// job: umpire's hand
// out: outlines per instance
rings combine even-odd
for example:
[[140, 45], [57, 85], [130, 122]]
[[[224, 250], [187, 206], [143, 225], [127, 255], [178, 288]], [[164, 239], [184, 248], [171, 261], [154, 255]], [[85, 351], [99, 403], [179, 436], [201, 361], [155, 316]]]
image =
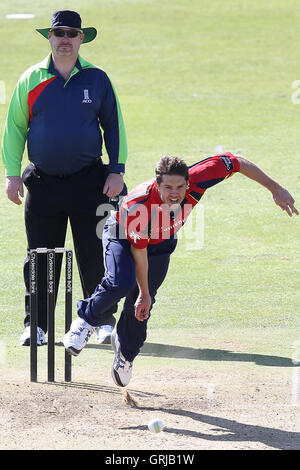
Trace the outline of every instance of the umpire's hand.
[[19, 197], [24, 197], [24, 193], [23, 184], [21, 177], [17, 176], [10, 176], [6, 178], [6, 192], [8, 199], [15, 203], [15, 204], [19, 205], [23, 204]]
[[123, 190], [124, 184], [123, 176], [119, 174], [115, 173], [109, 173], [106, 180], [105, 185], [104, 183], [103, 193], [107, 195], [109, 198], [113, 198], [120, 194], [121, 191]]

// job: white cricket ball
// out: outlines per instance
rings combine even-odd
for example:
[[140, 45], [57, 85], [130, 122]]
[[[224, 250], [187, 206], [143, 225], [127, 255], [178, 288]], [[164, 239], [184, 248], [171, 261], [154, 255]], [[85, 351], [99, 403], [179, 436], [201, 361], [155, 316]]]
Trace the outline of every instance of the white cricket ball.
[[158, 419], [154, 419], [150, 421], [148, 425], [148, 429], [153, 433], [157, 433], [161, 432], [164, 426], [162, 421]]

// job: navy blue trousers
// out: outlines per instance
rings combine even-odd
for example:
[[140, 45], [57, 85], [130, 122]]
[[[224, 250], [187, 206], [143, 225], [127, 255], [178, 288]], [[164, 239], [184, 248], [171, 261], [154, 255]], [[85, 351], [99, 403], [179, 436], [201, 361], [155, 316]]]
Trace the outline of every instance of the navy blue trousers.
[[[91, 297], [78, 302], [78, 315], [93, 326], [97, 326], [102, 323], [101, 317], [105, 311], [125, 297], [123, 308], [117, 326], [117, 331], [121, 347], [121, 352], [127, 360], [132, 361], [137, 356], [147, 337], [147, 325], [149, 318], [142, 322], [138, 321], [135, 316], [135, 310], [134, 305], [138, 296], [139, 290], [136, 281], [135, 266], [133, 257], [131, 253], [131, 246], [128, 241], [123, 239], [111, 238], [108, 224], [104, 229], [102, 238], [103, 246], [104, 262], [106, 270], [104, 276]], [[165, 279], [168, 270], [171, 253], [176, 249], [177, 239], [168, 239], [162, 243], [155, 245], [149, 245], [148, 250], [148, 274], [149, 292], [152, 299], [151, 310], [154, 303], [156, 294], [158, 289]]]

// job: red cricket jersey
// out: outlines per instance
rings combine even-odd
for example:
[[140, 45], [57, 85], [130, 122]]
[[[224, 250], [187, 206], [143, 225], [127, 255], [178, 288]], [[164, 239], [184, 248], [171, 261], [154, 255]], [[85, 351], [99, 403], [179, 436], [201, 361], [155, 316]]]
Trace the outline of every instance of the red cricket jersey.
[[192, 210], [199, 201], [207, 189], [222, 181], [241, 169], [237, 158], [229, 152], [227, 153], [209, 157], [189, 167], [189, 175], [188, 188], [186, 192], [185, 198], [176, 212], [171, 212], [166, 204], [164, 204], [159, 195], [158, 186], [154, 178], [141, 184], [128, 193], [124, 198], [119, 211], [116, 215], [117, 220], [121, 226], [125, 228], [125, 232], [128, 240], [135, 248], [142, 249], [152, 244], [158, 244], [171, 237], [182, 227]]

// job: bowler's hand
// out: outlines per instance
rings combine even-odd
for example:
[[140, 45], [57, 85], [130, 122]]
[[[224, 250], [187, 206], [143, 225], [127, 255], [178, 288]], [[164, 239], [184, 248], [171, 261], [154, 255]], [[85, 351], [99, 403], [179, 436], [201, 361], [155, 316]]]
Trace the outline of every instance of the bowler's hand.
[[135, 317], [141, 322], [145, 320], [149, 317], [149, 313], [152, 301], [151, 296], [148, 294], [144, 294], [140, 293], [136, 301], [135, 306]]
[[8, 199], [15, 203], [16, 204], [21, 206], [22, 202], [19, 197], [19, 196], [23, 198], [24, 197], [24, 193], [23, 184], [21, 177], [17, 176], [10, 176], [6, 178], [6, 192]]
[[284, 188], [280, 186], [273, 192], [273, 198], [276, 204], [280, 206], [282, 210], [286, 211], [291, 218], [293, 214], [299, 215], [299, 213], [297, 209], [296, 209], [294, 205], [295, 201], [289, 192]]
[[106, 181], [104, 185], [103, 192], [105, 194], [110, 198], [117, 197], [115, 196], [119, 195], [123, 188], [124, 184], [123, 176], [119, 174], [113, 173], [109, 173], [107, 177]]

